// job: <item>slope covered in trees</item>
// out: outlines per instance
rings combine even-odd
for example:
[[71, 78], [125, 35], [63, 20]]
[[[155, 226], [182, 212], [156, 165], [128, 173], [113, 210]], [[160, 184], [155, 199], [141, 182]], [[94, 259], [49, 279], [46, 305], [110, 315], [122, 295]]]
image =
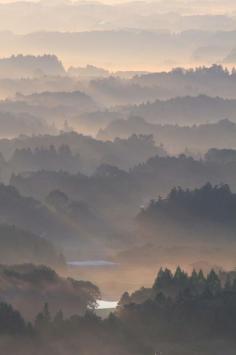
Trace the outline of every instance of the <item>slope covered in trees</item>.
[[230, 240], [235, 242], [236, 218], [236, 194], [232, 193], [228, 185], [219, 185], [213, 186], [209, 183], [202, 187], [193, 190], [178, 188], [173, 188], [165, 199], [152, 200], [147, 208], [143, 209], [136, 218], [143, 234], [150, 235], [158, 241], [169, 243], [174, 241], [197, 242], [195, 243], [213, 241], [216, 243], [220, 241]]

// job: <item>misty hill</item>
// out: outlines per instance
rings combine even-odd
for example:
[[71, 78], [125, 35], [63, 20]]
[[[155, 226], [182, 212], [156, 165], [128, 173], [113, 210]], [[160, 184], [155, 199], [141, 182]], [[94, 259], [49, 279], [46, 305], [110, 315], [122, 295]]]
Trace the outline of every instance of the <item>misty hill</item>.
[[[97, 111], [100, 107], [94, 101], [91, 97], [79, 91], [74, 92], [46, 92], [36, 93], [29, 95], [23, 95], [18, 93], [14, 98], [0, 101], [0, 111], [3, 118], [3, 132], [6, 131], [6, 137], [8, 132], [9, 131], [18, 132], [17, 134], [41, 134], [45, 132], [54, 133], [61, 129], [72, 130], [69, 123], [76, 125], [78, 115], [89, 112]], [[8, 119], [3, 116], [9, 115], [9, 123], [5, 122]], [[22, 129], [20, 125], [22, 122]]]
[[35, 150], [27, 149], [16, 149], [12, 157], [8, 162], [8, 168], [11, 172], [15, 173], [38, 170], [67, 171], [73, 173], [77, 173], [80, 169], [80, 159], [78, 154], [73, 155], [69, 147], [65, 145], [61, 145], [57, 150], [54, 146], [50, 146], [49, 149], [45, 148], [36, 148]]
[[193, 187], [201, 185], [209, 181], [213, 183], [228, 182], [235, 190], [235, 164], [224, 165], [198, 160], [182, 155], [178, 157], [162, 157], [156, 156], [139, 165], [127, 172], [114, 166], [107, 165], [103, 165], [98, 168], [93, 175], [89, 176], [81, 174], [71, 174], [64, 172], [41, 171], [13, 176], [10, 182], [15, 186], [25, 195], [30, 195], [41, 199], [43, 196], [47, 196], [52, 190], [57, 189], [65, 193], [72, 199], [77, 197], [94, 205], [100, 206], [104, 203], [109, 206], [113, 203], [121, 203], [125, 205], [128, 201], [136, 201], [136, 209], [149, 197], [149, 201], [153, 195], [157, 197], [159, 194], [168, 193], [171, 188], [175, 185], [180, 186]]
[[[134, 135], [126, 139], [115, 139], [114, 142], [105, 142], [74, 132], [63, 132], [58, 135], [51, 135], [25, 136], [10, 140], [4, 139], [0, 140], [0, 150], [7, 161], [11, 159], [14, 167], [14, 160], [16, 157], [16, 166], [22, 166], [21, 171], [24, 166], [23, 160], [21, 165], [20, 155], [27, 162], [27, 155], [30, 156], [31, 154], [29, 150], [34, 151], [33, 156], [37, 157], [36, 161], [31, 164], [34, 171], [33, 165], [39, 168], [46, 168], [48, 163], [50, 164], [50, 156], [58, 157], [52, 164], [50, 170], [54, 170], [55, 166], [59, 167], [63, 170], [69, 169], [70, 162], [74, 162], [74, 167], [70, 166], [73, 171], [79, 171], [89, 175], [94, 172], [99, 165], [106, 164], [114, 165], [122, 169], [129, 169], [139, 163], [143, 162], [150, 157], [157, 154], [163, 157], [166, 153], [163, 147], [154, 143], [152, 136], [139, 135], [141, 136]], [[63, 161], [63, 154], [60, 158], [57, 154], [61, 148], [68, 157], [68, 162]], [[46, 159], [46, 153], [42, 152], [47, 149], [52, 152]], [[40, 160], [40, 154], [44, 155], [45, 161]], [[16, 149], [19, 152], [15, 153]]]
[[125, 138], [133, 134], [152, 134], [156, 142], [162, 142], [167, 150], [174, 153], [179, 152], [183, 152], [186, 148], [191, 151], [196, 152], [203, 152], [212, 147], [226, 148], [227, 147], [235, 147], [236, 129], [236, 124], [226, 119], [215, 123], [194, 125], [192, 126], [181, 126], [172, 124], [156, 124], [150, 123], [139, 117], [131, 117], [126, 120], [122, 119], [113, 121], [108, 124], [106, 128], [100, 130], [97, 135], [97, 138], [105, 140], [109, 139], [112, 140], [116, 137]]
[[29, 231], [46, 239], [59, 243], [67, 238], [68, 241], [68, 234], [72, 240], [78, 238], [78, 230], [62, 219], [54, 213], [42, 203], [32, 198], [23, 196], [12, 186], [8, 186], [1, 184], [0, 187], [0, 222], [10, 224]]
[[210, 162], [216, 162], [222, 164], [236, 163], [236, 150], [232, 149], [219, 149], [211, 148], [205, 155], [205, 159]]
[[160, 198], [156, 201], [151, 201], [147, 208], [141, 210], [137, 218], [140, 230], [144, 237], [152, 236], [155, 240], [166, 244], [183, 241], [191, 243], [211, 242], [216, 243], [228, 240], [235, 243], [235, 232], [236, 226], [235, 222], [236, 200], [236, 195], [231, 192], [228, 185], [211, 186], [211, 184], [207, 184], [202, 187], [194, 190], [184, 190], [180, 188], [174, 188], [165, 199]]
[[124, 113], [129, 115], [142, 117], [146, 120], [153, 123], [160, 123], [164, 124], [168, 123], [175, 124], [175, 123], [182, 124], [191, 124], [195, 123], [198, 124], [208, 122], [215, 122], [226, 118], [235, 121], [236, 113], [236, 100], [223, 99], [218, 97], [210, 97], [203, 95], [193, 97], [188, 96], [184, 97], [179, 97], [164, 101], [158, 100], [151, 103], [146, 103], [136, 106], [128, 107], [123, 110]]
[[132, 79], [133, 83], [149, 88], [154, 87], [161, 88], [164, 93], [164, 89], [168, 95], [166, 99], [173, 97], [190, 95], [192, 96], [205, 95], [214, 97], [217, 96], [225, 98], [236, 98], [234, 93], [236, 82], [235, 70], [230, 71], [222, 66], [214, 64], [214, 65], [208, 67], [204, 66], [189, 69], [179, 68], [175, 68], [169, 71], [157, 72], [140, 75]]
[[114, 227], [111, 220], [104, 216], [104, 212], [97, 203], [93, 203], [93, 201], [83, 200], [83, 196], [79, 194], [73, 197], [69, 196], [65, 193], [56, 189], [49, 192], [45, 199], [45, 203], [49, 210], [56, 214], [59, 219], [67, 221], [68, 225], [74, 226], [71, 230], [78, 233], [70, 240], [65, 238], [62, 245], [69, 258], [76, 257], [83, 257], [85, 252], [92, 257], [98, 255], [102, 252], [104, 255], [107, 251], [103, 248], [115, 248], [121, 244], [123, 237]]
[[55, 76], [60, 75], [64, 75], [65, 73], [63, 66], [56, 56], [52, 55], [33, 56], [31, 55], [19, 55], [15, 56], [12, 56], [8, 58], [0, 58], [0, 78], [21, 78], [36, 77], [46, 75], [50, 75]]
[[0, 91], [0, 95], [1, 99], [9, 98], [13, 98], [20, 93], [20, 94], [25, 95], [29, 95], [34, 93], [51, 92], [70, 92], [77, 91], [81, 90], [81, 83], [76, 79], [71, 77], [65, 76], [41, 76], [39, 77], [28, 78], [14, 79], [5, 78], [0, 78], [0, 85], [1, 83]]
[[48, 303], [53, 314], [62, 309], [64, 313], [68, 316], [75, 313], [83, 315], [88, 307], [94, 307], [96, 303], [96, 300], [100, 298], [100, 292], [98, 288], [90, 282], [74, 280], [70, 278], [65, 278], [58, 275], [54, 270], [44, 266], [36, 266], [32, 264], [21, 264], [23, 265], [10, 266], [0, 265], [0, 294], [3, 301], [10, 303], [20, 311], [23, 313], [26, 318], [30, 319], [34, 318], [41, 309], [44, 302]]
[[[204, 185], [209, 181], [213, 184], [228, 183], [235, 192], [236, 187], [235, 183], [236, 171], [236, 164], [224, 164], [199, 160], [194, 160], [183, 155], [178, 157], [154, 157], [139, 165], [132, 169], [128, 172], [109, 165], [101, 165], [94, 174], [89, 176], [81, 174], [71, 174], [64, 172], [41, 171], [13, 176], [10, 181], [23, 195], [31, 196], [42, 201], [52, 190], [58, 190], [68, 197], [70, 201], [66, 203], [69, 207], [72, 201], [83, 201], [89, 208], [89, 210], [96, 211], [97, 218], [106, 226], [106, 233], [100, 233], [101, 227], [97, 229], [99, 236], [96, 240], [114, 243], [111, 236], [115, 236], [118, 243], [123, 240], [124, 236], [133, 228], [133, 221], [141, 206], [145, 206], [152, 198], [156, 198], [160, 195], [164, 196], [175, 186], [182, 186], [186, 188], [195, 188]], [[94, 240], [90, 233], [90, 239], [82, 237], [84, 233], [81, 234], [75, 239], [81, 243], [83, 240], [87, 243]], [[98, 224], [96, 223], [86, 230], [92, 230]], [[66, 216], [71, 215], [72, 214], [66, 208]], [[141, 237], [142, 241], [146, 241], [146, 236]], [[76, 213], [72, 219], [74, 222], [76, 218]], [[127, 243], [129, 238], [125, 238]]]
[[66, 107], [71, 107], [75, 110], [74, 114], [80, 112], [85, 112], [89, 110], [93, 110], [97, 108], [95, 102], [87, 95], [82, 92], [78, 91], [72, 92], [46, 92], [36, 93], [29, 95], [16, 95], [16, 101], [21, 101], [27, 103], [31, 105], [39, 106], [43, 106], [51, 108], [59, 106]]
[[[56, 191], [58, 184], [53, 184], [53, 180], [58, 175], [52, 176], [57, 173], [51, 173], [40, 171], [40, 176], [46, 175], [49, 179], [46, 183], [50, 189], [40, 196], [40, 201], [30, 197], [26, 197], [22, 195], [12, 186], [0, 185], [0, 223], [14, 225], [31, 233], [42, 238], [51, 242], [62, 251], [66, 255], [77, 258], [85, 252], [93, 254], [95, 249], [95, 253], [99, 254], [104, 245], [110, 246], [114, 247], [119, 244], [122, 238], [111, 224], [111, 220], [104, 218], [104, 211], [98, 209], [99, 206], [88, 199], [84, 200], [83, 194], [79, 194], [69, 197], [60, 191]], [[59, 172], [59, 174], [66, 182], [68, 173]], [[81, 176], [81, 182], [86, 177]], [[26, 196], [33, 196], [31, 192]]]
[[38, 134], [55, 133], [55, 128], [49, 125], [41, 118], [31, 114], [22, 112], [16, 113], [4, 111], [0, 110], [0, 136], [3, 138], [10, 138], [15, 137], [19, 135], [26, 134], [31, 135]]
[[134, 79], [128, 79], [122, 78], [115, 74], [107, 78], [99, 79], [94, 79], [90, 81], [88, 86], [86, 89], [90, 95], [96, 98], [97, 101], [108, 107], [118, 105], [139, 104], [145, 102], [149, 100], [153, 101], [157, 98], [165, 98], [171, 96], [175, 96], [175, 91], [167, 90], [159, 86], [153, 87], [146, 86], [141, 83], [136, 83]]
[[106, 77], [110, 75], [110, 73], [109, 71], [102, 68], [99, 68], [92, 65], [88, 65], [85, 67], [70, 67], [67, 72], [69, 76], [74, 76], [76, 77], [89, 79], [102, 77]]
[[63, 269], [65, 266], [65, 262], [63, 258], [50, 242], [45, 239], [25, 230], [20, 229], [16, 227], [5, 224], [0, 224], [0, 253], [1, 263], [10, 265], [14, 264], [27, 263], [41, 264], [50, 265], [58, 269]]
[[140, 104], [150, 101], [171, 99], [176, 97], [195, 96], [203, 95], [213, 97], [218, 96], [224, 98], [235, 99], [236, 78], [234, 70], [229, 70], [220, 65], [213, 65], [208, 67], [204, 66], [198, 67], [194, 67], [190, 69], [176, 68], [169, 71], [158, 72], [140, 73], [126, 78], [122, 76], [122, 72], [114, 73], [110, 77], [91, 80], [85, 89], [90, 95], [94, 97], [100, 102], [107, 107], [111, 105]]
[[115, 111], [111, 108], [112, 109], [108, 109], [102, 110], [86, 113], [79, 115], [80, 116], [73, 121], [76, 122], [75, 128], [76, 127], [78, 131], [83, 132], [83, 134], [87, 134], [89, 135], [96, 136], [97, 135], [99, 130], [101, 129], [105, 129], [112, 121], [123, 119], [123, 115], [121, 112]]

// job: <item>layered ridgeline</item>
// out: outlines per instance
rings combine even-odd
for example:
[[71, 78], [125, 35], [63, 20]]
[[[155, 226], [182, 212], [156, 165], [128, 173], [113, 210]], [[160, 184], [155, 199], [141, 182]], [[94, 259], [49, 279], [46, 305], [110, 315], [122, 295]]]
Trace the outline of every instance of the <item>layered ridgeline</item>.
[[[203, 160], [198, 160], [182, 155], [178, 157], [162, 157], [156, 156], [137, 166], [127, 172], [114, 166], [106, 165], [102, 165], [90, 176], [82, 174], [70, 174], [66, 172], [56, 171], [38, 171], [25, 174], [13, 175], [10, 182], [24, 195], [29, 196], [42, 200], [53, 190], [59, 190], [64, 193], [72, 200], [82, 200], [92, 207], [108, 213], [115, 211], [121, 213], [125, 213], [129, 210], [127, 217], [130, 216], [130, 211], [133, 217], [138, 213], [139, 207], [145, 205], [153, 198], [158, 198], [159, 195], [165, 196], [175, 186], [181, 186], [184, 188], [193, 188], [201, 186], [210, 181], [213, 184], [219, 184], [223, 181], [231, 186], [233, 191], [235, 188], [235, 162], [223, 162]], [[123, 206], [123, 209], [114, 208], [116, 206]]]

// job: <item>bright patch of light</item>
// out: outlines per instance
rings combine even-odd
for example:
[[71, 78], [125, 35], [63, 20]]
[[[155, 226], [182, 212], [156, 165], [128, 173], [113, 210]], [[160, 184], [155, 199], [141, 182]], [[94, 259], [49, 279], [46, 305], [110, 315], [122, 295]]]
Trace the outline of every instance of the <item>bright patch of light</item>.
[[116, 301], [112, 301], [98, 300], [97, 303], [98, 304], [97, 309], [113, 309], [117, 307], [118, 302]]

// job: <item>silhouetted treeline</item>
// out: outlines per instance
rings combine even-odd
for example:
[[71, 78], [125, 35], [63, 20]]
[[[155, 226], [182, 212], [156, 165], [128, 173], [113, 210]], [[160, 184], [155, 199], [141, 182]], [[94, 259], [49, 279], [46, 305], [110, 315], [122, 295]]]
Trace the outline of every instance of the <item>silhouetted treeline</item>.
[[236, 291], [236, 276], [234, 272], [232, 276], [230, 273], [216, 273], [213, 269], [205, 276], [202, 270], [197, 271], [194, 269], [190, 275], [183, 270], [178, 266], [173, 274], [169, 268], [160, 269], [154, 282], [152, 288], [142, 288], [129, 295], [127, 292], [123, 294], [119, 302], [119, 307], [134, 303], [136, 304], [140, 304], [150, 299], [154, 300], [161, 295], [167, 299], [173, 300], [177, 300], [185, 295], [191, 297], [197, 297], [209, 295], [215, 296], [226, 290], [229, 291]]
[[193, 271], [190, 277], [178, 267], [173, 275], [169, 269], [161, 269], [151, 289], [142, 289], [136, 292], [132, 295], [124, 294], [121, 299], [118, 314], [127, 327], [147, 343], [153, 345], [156, 350], [168, 354], [196, 354], [199, 350], [201, 354], [220, 354], [226, 347], [231, 355], [235, 346], [234, 339], [234, 329], [236, 306], [236, 297], [235, 278], [232, 282], [228, 277], [225, 282], [222, 282], [219, 276], [213, 270], [205, 277], [202, 272]]

